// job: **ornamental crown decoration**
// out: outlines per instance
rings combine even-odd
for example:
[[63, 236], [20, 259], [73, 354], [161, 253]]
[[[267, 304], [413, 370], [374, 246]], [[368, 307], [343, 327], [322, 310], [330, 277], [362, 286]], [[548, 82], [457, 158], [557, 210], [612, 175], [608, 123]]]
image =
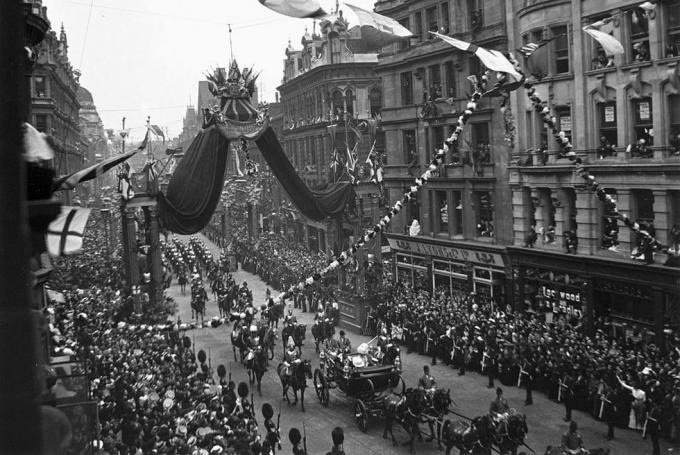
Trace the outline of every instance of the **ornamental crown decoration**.
[[254, 73], [252, 68], [245, 68], [241, 71], [236, 61], [232, 60], [228, 75], [224, 68], [215, 68], [212, 73], [205, 74], [208, 80], [210, 92], [215, 96], [221, 98], [224, 103], [224, 98], [239, 99], [250, 99], [254, 93], [257, 79], [259, 75]]

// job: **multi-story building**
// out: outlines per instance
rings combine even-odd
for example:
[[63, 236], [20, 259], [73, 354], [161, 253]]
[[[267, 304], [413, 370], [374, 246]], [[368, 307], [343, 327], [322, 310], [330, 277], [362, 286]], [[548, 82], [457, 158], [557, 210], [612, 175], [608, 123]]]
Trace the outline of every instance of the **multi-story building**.
[[[515, 49], [529, 42], [552, 40], [529, 60], [537, 94], [547, 102], [560, 128], [571, 138], [576, 153], [584, 159], [586, 168], [616, 201], [619, 210], [654, 234], [660, 242], [678, 247], [680, 240], [680, 30], [680, 0], [659, 1], [651, 12], [638, 7], [639, 2], [626, 0], [587, 2], [576, 0], [548, 1], [512, 0], [505, 5], [508, 28], [508, 48]], [[509, 167], [512, 196], [514, 246], [509, 248], [515, 280], [514, 307], [543, 314], [546, 318], [583, 317], [586, 325], [597, 318], [611, 318], [613, 331], [626, 336], [654, 337], [662, 343], [665, 331], [680, 330], [679, 270], [674, 255], [656, 254], [648, 263], [630, 258], [638, 254], [641, 239], [616, 219], [574, 173], [572, 162], [561, 157], [558, 147], [532, 107], [522, 88], [512, 96], [517, 119], [518, 154]], [[608, 56], [597, 42], [581, 30], [583, 26], [605, 19], [603, 29], [624, 44], [624, 55]], [[576, 255], [565, 254], [564, 237], [574, 231], [577, 235]], [[533, 229], [537, 234], [537, 242], [528, 241]]]
[[[378, 152], [384, 151], [383, 137], [379, 129], [373, 134], [369, 128], [353, 129], [366, 120], [373, 120], [379, 113], [382, 106], [382, 93], [380, 81], [374, 70], [378, 60], [378, 49], [362, 36], [360, 28], [347, 23], [340, 11], [334, 20], [321, 23], [321, 33], [306, 31], [301, 41], [302, 49], [295, 50], [290, 41], [287, 48], [282, 84], [278, 88], [281, 95], [283, 122], [282, 144], [289, 158], [304, 181], [312, 188], [320, 188], [329, 183], [348, 181], [351, 177], [343, 170], [348, 150], [356, 150], [358, 164], [362, 167], [373, 144]], [[306, 244], [313, 251], [327, 251], [347, 245], [350, 237], [358, 234], [363, 218], [359, 217], [352, 222], [316, 221], [307, 219], [291, 206], [289, 218], [292, 222], [292, 236]], [[378, 191], [373, 183], [363, 182], [356, 186], [358, 212], [364, 215], [376, 210], [378, 202]], [[360, 175], [358, 180], [367, 181], [367, 176]]]
[[[103, 127], [102, 120], [98, 113], [91, 93], [83, 87], [79, 86], [77, 92], [77, 100], [80, 105], [79, 116], [80, 128], [84, 143], [87, 147], [85, 151], [85, 161], [90, 165], [108, 158], [111, 156], [111, 149], [108, 144], [108, 137]], [[91, 184], [92, 188], [98, 189], [102, 186], [111, 185], [116, 180], [112, 173], [107, 174], [98, 179]]]
[[[511, 203], [507, 170], [510, 154], [499, 97], [485, 97], [479, 102], [455, 149], [446, 154], [445, 162], [411, 202], [393, 220], [388, 238], [393, 253], [396, 279], [427, 289], [462, 290], [488, 296], [501, 303], [511, 291], [511, 271], [505, 247], [512, 242]], [[375, 71], [381, 77], [385, 102], [381, 112], [387, 153], [384, 177], [390, 202], [396, 201], [426, 169], [435, 152], [455, 129], [458, 117], [465, 109], [472, 90], [468, 75], [482, 76], [483, 68], [476, 56], [456, 50], [428, 32], [435, 31], [492, 49], [507, 50], [509, 30], [503, 0], [416, 0], [381, 0], [376, 3], [374, 11], [396, 19], [416, 36], [384, 48]], [[409, 236], [409, 228], [415, 219], [422, 226], [419, 236]], [[490, 84], [496, 82], [491, 74]]]
[[[84, 142], [81, 134], [79, 114], [80, 104], [77, 98], [79, 72], [73, 69], [69, 60], [67, 36], [62, 25], [59, 37], [54, 30], [50, 30], [44, 39], [33, 51], [37, 53], [37, 59], [31, 77], [31, 93], [30, 120], [37, 129], [53, 137], [56, 148], [54, 167], [57, 175], [66, 175], [79, 169], [83, 166], [88, 145]], [[66, 193], [67, 201], [70, 193]]]

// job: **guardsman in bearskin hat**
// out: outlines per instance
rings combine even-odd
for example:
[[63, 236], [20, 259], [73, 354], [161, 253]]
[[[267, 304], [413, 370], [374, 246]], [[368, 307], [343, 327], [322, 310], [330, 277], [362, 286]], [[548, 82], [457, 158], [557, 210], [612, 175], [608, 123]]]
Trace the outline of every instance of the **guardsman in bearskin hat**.
[[280, 451], [281, 447], [279, 439], [279, 429], [277, 425], [272, 420], [274, 412], [272, 406], [268, 403], [264, 403], [261, 408], [262, 414], [264, 418], [264, 426], [267, 432], [266, 439], [270, 448], [271, 448], [275, 455], [277, 444]]
[[236, 404], [232, 413], [232, 414], [245, 419], [250, 419], [252, 416], [252, 412], [250, 404], [247, 399], [249, 392], [248, 385], [244, 382], [239, 382], [237, 389], [238, 397], [236, 400]]
[[300, 443], [302, 439], [302, 435], [298, 429], [294, 427], [290, 429], [289, 434], [289, 439], [292, 445], [292, 455], [306, 455], [306, 451], [300, 447]]

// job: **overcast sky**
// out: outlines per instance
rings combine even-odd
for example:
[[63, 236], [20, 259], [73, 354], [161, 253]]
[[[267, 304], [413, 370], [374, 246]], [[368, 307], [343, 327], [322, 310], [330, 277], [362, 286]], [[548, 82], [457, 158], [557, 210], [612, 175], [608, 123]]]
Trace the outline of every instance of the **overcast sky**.
[[[150, 114], [152, 123], [168, 128], [171, 138], [180, 132], [186, 107], [190, 102], [195, 105], [197, 96], [197, 84], [207, 70], [217, 66], [227, 66], [229, 58], [229, 43], [228, 24], [232, 24], [233, 55], [241, 66], [254, 66], [262, 73], [259, 79], [265, 100], [273, 101], [276, 88], [281, 82], [284, 54], [289, 38], [297, 49], [306, 26], [311, 30], [313, 21], [286, 17], [269, 10], [254, 0], [44, 0], [53, 29], [58, 31], [63, 22], [68, 37], [69, 57], [73, 67], [82, 70], [81, 84], [90, 91], [106, 128], [120, 129], [123, 115], [134, 140], [143, 137], [146, 116]], [[372, 10], [373, 0], [355, 0], [351, 3]], [[345, 11], [351, 26], [353, 17]], [[334, 4], [334, 0], [323, 0], [325, 4]]]

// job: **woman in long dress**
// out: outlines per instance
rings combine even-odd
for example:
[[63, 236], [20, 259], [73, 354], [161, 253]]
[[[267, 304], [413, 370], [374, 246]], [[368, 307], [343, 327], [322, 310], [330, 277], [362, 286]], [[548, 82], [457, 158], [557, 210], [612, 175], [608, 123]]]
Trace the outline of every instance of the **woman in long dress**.
[[629, 428], [639, 430], [643, 430], [645, 411], [645, 405], [646, 395], [645, 391], [626, 384], [617, 376], [617, 378], [622, 387], [630, 391], [633, 397], [629, 419]]

